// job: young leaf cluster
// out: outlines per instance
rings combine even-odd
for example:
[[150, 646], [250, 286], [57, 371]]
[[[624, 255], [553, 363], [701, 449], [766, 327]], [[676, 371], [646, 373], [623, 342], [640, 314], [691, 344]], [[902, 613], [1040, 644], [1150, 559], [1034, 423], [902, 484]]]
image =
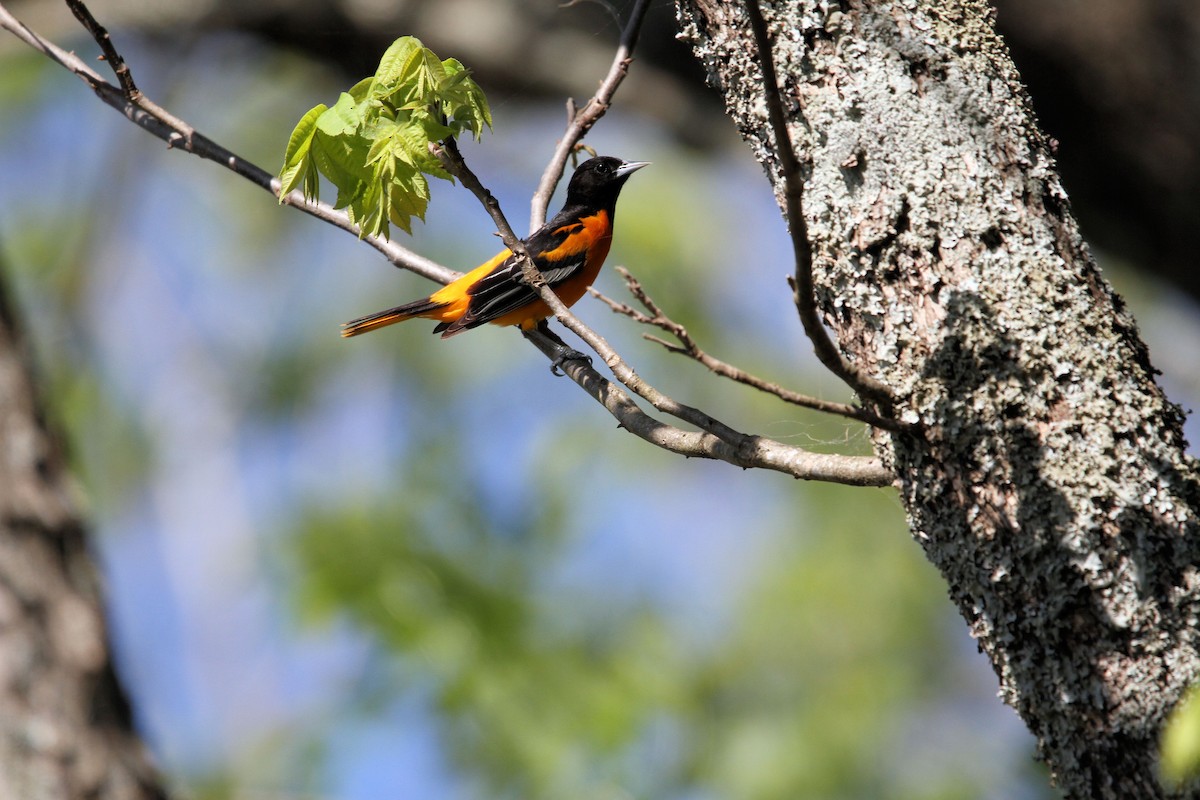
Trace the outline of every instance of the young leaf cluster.
[[345, 91], [331, 108], [321, 103], [303, 116], [291, 133], [280, 175], [280, 198], [299, 187], [310, 201], [318, 198], [320, 175], [333, 184], [339, 193], [334, 207], [346, 208], [352, 220], [360, 226], [360, 236], [389, 235], [389, 223], [410, 233], [413, 216], [423, 220], [429, 198], [428, 176], [453, 180], [430, 150], [430, 145], [469, 131], [477, 140], [492, 121], [486, 98], [465, 67], [455, 59], [440, 60], [415, 37], [401, 37], [383, 54], [376, 74]]

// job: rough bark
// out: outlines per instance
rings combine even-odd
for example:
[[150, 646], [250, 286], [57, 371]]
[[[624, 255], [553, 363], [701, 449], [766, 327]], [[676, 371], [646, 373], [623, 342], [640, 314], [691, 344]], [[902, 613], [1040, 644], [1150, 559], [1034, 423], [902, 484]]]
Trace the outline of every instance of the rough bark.
[[[1182, 413], [1163, 396], [1134, 323], [1098, 271], [1078, 231], [1049, 148], [983, 0], [788, 0], [765, 8], [793, 141], [806, 166], [805, 213], [814, 255], [818, 300], [845, 354], [893, 389], [900, 417], [921, 426], [919, 436], [877, 435], [877, 452], [895, 468], [914, 536], [943, 575], [955, 602], [999, 677], [1001, 696], [1026, 720], [1065, 795], [1072, 798], [1149, 798], [1167, 796], [1156, 780], [1157, 741], [1164, 716], [1200, 671], [1196, 648], [1200, 587], [1200, 482], [1182, 435]], [[680, 25], [781, 197], [776, 151], [766, 122], [764, 92], [742, 3], [679, 0]]]
[[27, 800], [147, 800], [166, 797], [132, 724], [128, 703], [112, 668], [96, 570], [60, 455], [39, 411], [26, 352], [3, 287], [0, 281], [0, 798]]

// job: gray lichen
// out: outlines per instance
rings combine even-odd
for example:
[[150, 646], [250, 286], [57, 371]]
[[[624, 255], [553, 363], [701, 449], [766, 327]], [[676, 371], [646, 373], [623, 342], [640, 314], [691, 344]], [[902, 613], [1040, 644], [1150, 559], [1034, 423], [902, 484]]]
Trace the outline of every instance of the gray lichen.
[[[845, 354], [892, 387], [901, 419], [921, 425], [923, 437], [878, 435], [879, 453], [894, 467], [915, 538], [945, 577], [952, 597], [995, 667], [1002, 695], [1028, 722], [1068, 797], [1161, 797], [1153, 772], [1158, 726], [1185, 686], [1200, 676], [1197, 643], [1200, 481], [1182, 440], [1182, 413], [1163, 396], [1134, 323], [1100, 274], [1075, 224], [1051, 154], [1003, 43], [993, 31], [990, 6], [980, 1], [813, 2], [809, 0], [766, 8], [794, 146], [807, 171], [804, 202], [820, 305]], [[740, 5], [695, 0], [680, 3], [681, 36], [690, 42], [783, 201], [775, 149], [766, 121], [761, 78]]]

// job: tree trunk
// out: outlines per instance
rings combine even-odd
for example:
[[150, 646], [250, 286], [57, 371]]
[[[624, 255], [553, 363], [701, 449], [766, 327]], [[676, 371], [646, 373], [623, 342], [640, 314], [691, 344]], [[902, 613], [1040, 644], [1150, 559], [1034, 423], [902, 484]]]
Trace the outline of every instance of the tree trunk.
[[133, 728], [129, 707], [113, 671], [96, 572], [60, 454], [39, 410], [26, 352], [3, 284], [0, 280], [0, 798], [7, 800], [145, 800], [165, 797], [144, 748]]
[[[764, 8], [793, 142], [805, 169], [804, 203], [820, 306], [845, 355], [893, 389], [897, 416], [920, 427], [917, 435], [876, 435], [876, 450], [895, 470], [914, 536], [946, 579], [950, 594], [999, 676], [1001, 695], [1027, 722], [1067, 798], [1148, 798], [1168, 796], [1156, 779], [1157, 742], [1164, 717], [1200, 670], [1197, 648], [1200, 483], [1182, 435], [1182, 413], [1163, 396], [1134, 323], [1096, 268], [1072, 217], [1050, 150], [984, 0], [789, 0]], [[762, 80], [743, 3], [714, 0], [679, 0], [680, 25], [783, 200], [778, 161], [764, 109]]]

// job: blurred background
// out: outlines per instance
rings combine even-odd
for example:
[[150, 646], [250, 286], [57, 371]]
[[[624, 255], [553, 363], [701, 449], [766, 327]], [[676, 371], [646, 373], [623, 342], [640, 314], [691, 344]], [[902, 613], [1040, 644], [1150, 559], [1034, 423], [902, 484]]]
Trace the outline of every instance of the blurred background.
[[[0, 269], [16, 287], [54, 419], [66, 433], [107, 578], [117, 657], [141, 726], [175, 789], [196, 800], [384, 800], [392, 798], [1053, 798], [1021, 721], [995, 698], [996, 681], [909, 534], [894, 492], [819, 485], [666, 455], [615, 429], [613, 420], [512, 332], [492, 328], [443, 342], [421, 321], [344, 342], [338, 323], [427, 292], [430, 287], [346, 234], [291, 211], [228, 171], [169, 150], [97, 101], [79, 81], [7, 36], [0, 37]], [[605, 5], [521, 0], [91, 2], [149, 96], [241, 156], [276, 171], [295, 120], [367, 74], [392, 39], [409, 33], [471, 67], [492, 104], [496, 130], [463, 151], [521, 231], [532, 190], [565, 122], [564, 98], [587, 99], [610, 64], [620, 28]], [[1058, 152], [1075, 208], [1105, 271], [1132, 306], [1169, 395], [1188, 409], [1200, 394], [1200, 280], [1192, 241], [1200, 222], [1200, 6], [1166, 0], [1002, 1], [998, 17]], [[588, 142], [602, 153], [655, 162], [624, 189], [610, 264], [625, 264], [708, 351], [785, 385], [827, 397], [845, 397], [813, 360], [789, 302], [790, 247], [769, 187], [673, 32], [673, 6], [654, 2], [631, 75]], [[634, 325], [587, 298], [575, 308], [658, 387], [743, 429], [824, 451], [868, 452], [862, 428], [779, 405], [655, 349]], [[426, 221], [404, 245], [462, 270], [497, 250], [491, 222], [467, 191], [439, 182]], [[90, 59], [97, 50], [60, 2], [6, 3], [29, 26]], [[607, 269], [597, 286], [622, 300], [620, 281]]]

